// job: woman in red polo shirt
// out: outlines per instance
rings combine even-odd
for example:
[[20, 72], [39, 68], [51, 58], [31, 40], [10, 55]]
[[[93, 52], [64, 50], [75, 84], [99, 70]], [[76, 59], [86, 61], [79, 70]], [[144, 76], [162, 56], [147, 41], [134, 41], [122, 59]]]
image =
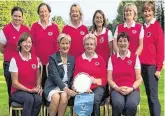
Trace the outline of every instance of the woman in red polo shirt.
[[105, 90], [105, 86], [107, 82], [106, 71], [106, 65], [104, 60], [102, 56], [98, 55], [95, 51], [97, 44], [97, 39], [95, 35], [93, 34], [88, 34], [84, 37], [83, 42], [83, 43], [85, 50], [85, 52], [80, 56], [76, 59], [75, 66], [74, 77], [79, 73], [83, 72], [89, 74], [92, 78], [92, 84], [90, 88], [91, 89], [87, 91], [89, 92], [93, 92], [94, 94], [94, 100], [93, 111], [92, 116], [100, 116], [100, 105], [103, 99], [104, 94]]
[[119, 53], [118, 51], [115, 55], [113, 55], [109, 58], [108, 67], [108, 83], [112, 89], [111, 95], [112, 107], [112, 116], [121, 116], [122, 112], [123, 114], [123, 111], [126, 116], [134, 116], [136, 115], [137, 105], [139, 104], [140, 98], [139, 87], [142, 81], [141, 72], [140, 62], [138, 56], [130, 52], [128, 48], [129, 46], [129, 36], [125, 33], [123, 32], [119, 34], [117, 38], [117, 45], [119, 49]]
[[24, 32], [30, 32], [29, 28], [26, 26], [22, 24], [23, 18], [23, 12], [22, 8], [18, 7], [13, 7], [11, 11], [11, 19], [12, 19], [10, 23], [5, 26], [1, 31], [0, 29], [0, 52], [3, 54], [4, 58], [3, 66], [4, 70], [4, 74], [7, 85], [8, 92], [9, 98], [9, 105], [10, 103], [10, 99], [11, 85], [12, 81], [11, 83], [11, 76], [9, 70], [9, 64], [12, 57], [16, 54], [17, 54], [17, 43], [19, 39], [19, 36]]
[[47, 78], [46, 71], [46, 65], [48, 62], [49, 56], [56, 52], [57, 52], [57, 38], [59, 35], [59, 33], [58, 26], [51, 21], [53, 20], [50, 20], [50, 15], [51, 9], [49, 5], [45, 3], [41, 3], [38, 7], [38, 8], [37, 12], [40, 18], [38, 22], [35, 22], [32, 26], [31, 31], [32, 39], [34, 43], [33, 48], [34, 46], [34, 50], [37, 56], [40, 59], [43, 66], [42, 86], [43, 88], [45, 83], [45, 82]]
[[[70, 20], [69, 24], [65, 25], [63, 28], [62, 32], [67, 34], [70, 35], [71, 39], [72, 37], [72, 42], [69, 53], [76, 58], [77, 57], [81, 55], [84, 51], [83, 42], [83, 38], [88, 32], [88, 28], [84, 25], [82, 21], [83, 17], [83, 16], [80, 6], [77, 4], [73, 4], [70, 9]], [[78, 45], [78, 49], [77, 47]]]
[[122, 32], [126, 32], [129, 36], [130, 38], [130, 42], [129, 49], [131, 52], [132, 53], [136, 53], [134, 54], [140, 55], [142, 51], [143, 47], [143, 41], [144, 33], [143, 26], [140, 24], [135, 22], [137, 18], [138, 14], [136, 5], [133, 3], [127, 3], [124, 8], [123, 13], [123, 17], [125, 22], [123, 24], [119, 24], [116, 29], [114, 36], [114, 49], [116, 53], [118, 52], [117, 39], [118, 34]]
[[145, 90], [146, 88], [146, 93], [148, 98], [148, 102], [150, 113], [151, 116], [160, 116], [161, 114], [161, 108], [158, 97], [158, 82], [160, 75], [161, 70], [163, 65], [164, 55], [164, 34], [162, 29], [158, 21], [154, 18], [155, 8], [155, 4], [152, 2], [145, 2], [143, 8], [143, 14], [145, 19], [144, 28], [144, 47], [141, 55], [140, 58], [142, 66], [142, 76], [144, 80]]
[[93, 23], [92, 30], [91, 34], [92, 32], [97, 38], [97, 42], [96, 53], [100, 55], [104, 58], [106, 65], [108, 62], [108, 58], [109, 60], [110, 55], [112, 55], [113, 48], [112, 47], [113, 41], [112, 32], [106, 28], [106, 18], [102, 10], [96, 10], [93, 16]]
[[9, 68], [9, 70], [11, 74], [12, 81], [11, 94], [11, 100], [21, 104], [23, 107], [22, 116], [38, 116], [38, 114], [39, 114], [42, 102], [42, 90], [40, 87], [40, 83], [41, 81], [39, 73], [39, 61], [38, 61], [36, 56], [30, 52], [32, 47], [32, 42], [31, 37], [29, 33], [22, 33], [18, 42], [18, 50], [19, 52], [12, 57]]

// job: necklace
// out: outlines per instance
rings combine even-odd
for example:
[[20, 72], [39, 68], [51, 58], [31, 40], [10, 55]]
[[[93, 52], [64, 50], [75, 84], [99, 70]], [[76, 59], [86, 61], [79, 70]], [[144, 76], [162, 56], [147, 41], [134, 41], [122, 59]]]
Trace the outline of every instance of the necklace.
[[67, 57], [62, 57], [61, 55], [61, 59], [63, 63], [63, 64], [67, 64]]

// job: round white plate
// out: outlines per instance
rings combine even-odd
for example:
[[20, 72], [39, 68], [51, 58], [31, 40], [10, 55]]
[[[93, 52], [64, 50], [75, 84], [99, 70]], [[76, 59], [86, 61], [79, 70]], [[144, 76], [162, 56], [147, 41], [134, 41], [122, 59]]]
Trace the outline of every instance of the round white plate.
[[91, 84], [91, 80], [90, 76], [86, 73], [82, 72], [83, 73], [78, 73], [75, 78], [74, 81], [73, 85], [77, 92], [83, 93], [84, 92], [88, 92], [86, 91], [90, 88]]

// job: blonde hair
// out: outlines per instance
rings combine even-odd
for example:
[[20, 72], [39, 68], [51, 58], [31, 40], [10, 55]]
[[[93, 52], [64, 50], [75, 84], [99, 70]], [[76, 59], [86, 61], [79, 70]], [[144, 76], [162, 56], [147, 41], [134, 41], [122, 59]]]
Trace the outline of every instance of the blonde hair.
[[71, 21], [71, 12], [73, 7], [76, 7], [78, 10], [80, 14], [80, 20], [82, 20], [83, 16], [83, 15], [80, 5], [76, 3], [75, 3], [71, 5], [70, 10], [70, 14], [69, 12], [70, 18]]
[[138, 14], [136, 5], [133, 3], [128, 3], [124, 6], [123, 15], [123, 20], [125, 21], [126, 20], [125, 17], [125, 10], [128, 9], [133, 9], [134, 13], [134, 18], [132, 18], [136, 21], [138, 17]]
[[95, 45], [97, 46], [97, 39], [95, 35], [90, 33], [88, 34], [86, 34], [83, 39], [83, 43], [85, 46], [85, 41], [89, 39], [91, 39], [95, 41]]
[[58, 40], [58, 44], [64, 39], [68, 40], [71, 44], [71, 38], [68, 34], [62, 33], [58, 36], [57, 42]]

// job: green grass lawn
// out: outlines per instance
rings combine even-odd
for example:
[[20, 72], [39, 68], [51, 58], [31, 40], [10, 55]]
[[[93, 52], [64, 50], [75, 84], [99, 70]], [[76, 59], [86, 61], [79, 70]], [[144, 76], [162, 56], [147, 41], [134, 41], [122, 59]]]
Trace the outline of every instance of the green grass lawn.
[[[8, 101], [7, 92], [6, 85], [5, 80], [3, 76], [3, 73], [2, 62], [1, 60], [0, 62], [0, 116], [9, 116], [8, 111], [8, 105], [7, 107]], [[147, 100], [147, 97], [145, 93], [144, 85], [142, 83], [141, 88], [141, 98], [140, 105], [141, 109], [140, 107], [141, 113], [140, 111], [141, 116], [149, 116], [149, 112]], [[164, 69], [161, 73], [161, 76], [159, 82], [159, 98], [161, 105], [161, 116], [164, 116]], [[0, 53], [0, 59], [3, 60], [2, 59], [1, 56], [2, 57]], [[66, 113], [67, 115], [67, 116], [70, 114]]]

